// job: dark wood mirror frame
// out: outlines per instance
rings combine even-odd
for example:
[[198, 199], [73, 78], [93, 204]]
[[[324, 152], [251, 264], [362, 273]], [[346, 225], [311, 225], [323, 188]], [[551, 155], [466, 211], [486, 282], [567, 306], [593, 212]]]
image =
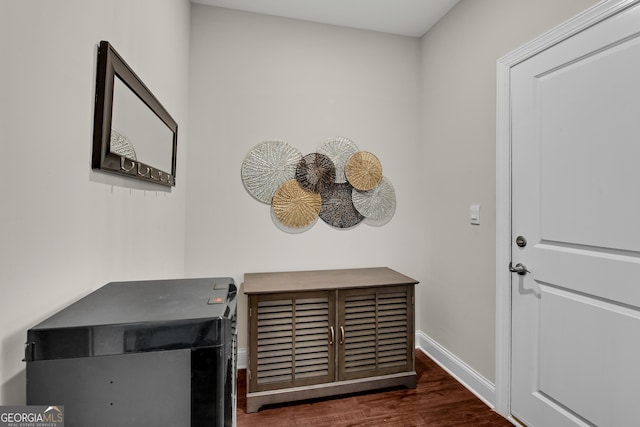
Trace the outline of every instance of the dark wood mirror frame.
[[[101, 41], [98, 50], [93, 142], [92, 169], [104, 171], [168, 186], [175, 186], [177, 142], [177, 125], [175, 121], [140, 79], [107, 41]], [[160, 121], [160, 127], [167, 126], [166, 134], [168, 141], [157, 141], [158, 144], [166, 144], [170, 149], [170, 159], [166, 159], [166, 164], [170, 166], [170, 170], [164, 170], [156, 164], [145, 163], [145, 159], [138, 159], [134, 153], [126, 155], [121, 151], [112, 146], [112, 122], [114, 115], [114, 90], [116, 77], [144, 104]]]

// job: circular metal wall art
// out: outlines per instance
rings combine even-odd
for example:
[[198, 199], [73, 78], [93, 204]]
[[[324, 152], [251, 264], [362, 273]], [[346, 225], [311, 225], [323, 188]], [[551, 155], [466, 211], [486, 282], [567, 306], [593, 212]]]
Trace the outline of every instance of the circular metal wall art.
[[321, 219], [329, 225], [336, 228], [345, 229], [353, 227], [359, 224], [365, 217], [355, 209], [352, 199], [352, 195], [353, 187], [348, 183], [339, 183], [334, 185], [331, 189], [322, 192], [322, 206], [319, 215]]
[[365, 218], [366, 223], [372, 225], [377, 225], [388, 222], [394, 214], [396, 205], [396, 200], [395, 191], [390, 181], [384, 176], [379, 185], [372, 190], [364, 191], [360, 191], [354, 188], [352, 194], [352, 198], [354, 206]]
[[395, 202], [392, 210], [387, 217], [384, 218], [379, 220], [374, 219], [365, 217], [363, 221], [363, 223], [369, 226], [378, 227], [380, 227], [387, 224], [393, 217], [395, 213], [395, 206], [396, 208]]
[[296, 170], [296, 179], [301, 186], [306, 189], [317, 193], [331, 188], [335, 183], [336, 170], [334, 164], [328, 156], [318, 153], [312, 153], [303, 157], [298, 164]]
[[[331, 227], [342, 229], [350, 229], [362, 223], [373, 226], [381, 226], [390, 221], [396, 211], [396, 193], [389, 180], [382, 176], [382, 166], [378, 158], [370, 152], [362, 151], [348, 138], [334, 137], [326, 140], [316, 152], [304, 156], [297, 149], [282, 141], [265, 141], [253, 147], [242, 162], [241, 175], [246, 190], [257, 200], [270, 205], [270, 215], [274, 224], [281, 230], [290, 233], [301, 233], [312, 228], [320, 218]], [[127, 143], [123, 136], [121, 142]], [[117, 140], [111, 143], [116, 146]]]
[[275, 193], [279, 186], [288, 180], [295, 178], [296, 168], [302, 156], [301, 152], [287, 143], [280, 141], [266, 141], [256, 146], [247, 154], [242, 165], [241, 175], [245, 187], [250, 194], [258, 200], [264, 203], [270, 204]]
[[335, 183], [343, 183], [347, 181], [345, 173], [345, 167], [348, 160], [352, 155], [359, 151], [359, 150], [355, 143], [349, 139], [344, 137], [336, 137], [327, 139], [325, 143], [316, 151], [330, 158], [336, 169]]
[[319, 218], [320, 217], [316, 217], [309, 225], [302, 227], [290, 227], [282, 223], [277, 217], [274, 210], [273, 206], [270, 207], [271, 217], [272, 221], [277, 228], [284, 232], [291, 234], [300, 234], [309, 230], [315, 225]]
[[382, 165], [376, 156], [370, 152], [360, 151], [351, 156], [347, 162], [345, 169], [347, 180], [354, 188], [363, 191], [367, 191], [376, 187], [380, 182], [382, 178]]
[[312, 192], [301, 187], [296, 179], [290, 179], [279, 186], [274, 195], [272, 201], [272, 209], [276, 217], [284, 226], [294, 228], [302, 228], [311, 224], [318, 218], [321, 208], [322, 203], [320, 194]]

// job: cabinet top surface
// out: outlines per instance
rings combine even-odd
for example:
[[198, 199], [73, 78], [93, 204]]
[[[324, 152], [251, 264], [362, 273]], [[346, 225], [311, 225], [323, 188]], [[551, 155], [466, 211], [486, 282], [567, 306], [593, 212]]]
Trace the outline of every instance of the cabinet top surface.
[[376, 286], [418, 284], [418, 281], [386, 267], [371, 268], [305, 271], [250, 273], [244, 273], [244, 294], [250, 294], [295, 291], [304, 291], [366, 287]]

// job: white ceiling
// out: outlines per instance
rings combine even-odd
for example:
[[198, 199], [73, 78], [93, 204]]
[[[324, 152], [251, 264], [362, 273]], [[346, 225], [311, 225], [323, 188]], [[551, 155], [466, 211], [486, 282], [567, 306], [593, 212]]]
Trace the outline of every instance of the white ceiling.
[[190, 0], [196, 3], [264, 14], [348, 27], [382, 32], [414, 37], [420, 37], [456, 4], [459, 0]]

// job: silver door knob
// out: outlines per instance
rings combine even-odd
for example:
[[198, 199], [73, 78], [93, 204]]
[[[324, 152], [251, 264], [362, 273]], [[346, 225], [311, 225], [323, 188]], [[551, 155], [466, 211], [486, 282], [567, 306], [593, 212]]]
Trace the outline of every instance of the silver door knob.
[[524, 275], [530, 272], [524, 264], [520, 263], [518, 263], [514, 266], [513, 267], [511, 261], [509, 264], [509, 271], [512, 272], [516, 273], [520, 275]]

